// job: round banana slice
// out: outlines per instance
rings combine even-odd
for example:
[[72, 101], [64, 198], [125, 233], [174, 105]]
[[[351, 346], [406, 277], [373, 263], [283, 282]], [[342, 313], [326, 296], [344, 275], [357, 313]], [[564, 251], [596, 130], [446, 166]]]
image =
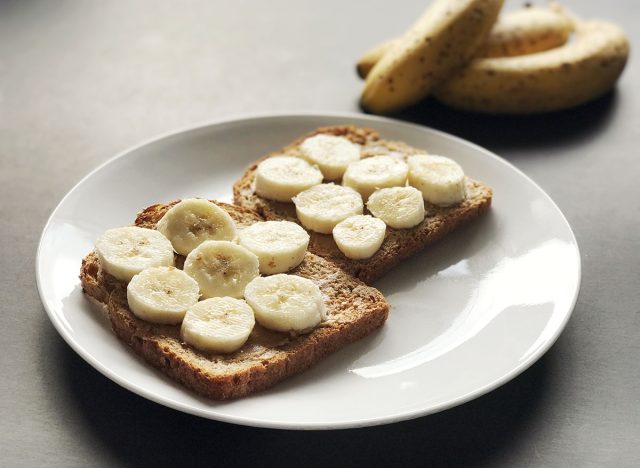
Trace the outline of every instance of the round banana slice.
[[338, 185], [332, 183], [317, 185], [302, 192], [293, 198], [297, 216], [305, 228], [319, 233], [330, 234], [337, 223], [352, 215], [363, 214], [363, 203], [361, 195], [351, 188]]
[[442, 156], [426, 155], [416, 155], [408, 157], [409, 172], [408, 179], [411, 186], [415, 187], [421, 191], [424, 199], [433, 204], [443, 206], [449, 206], [463, 201], [465, 197], [465, 177], [461, 166], [451, 159]]
[[356, 215], [348, 218], [337, 224], [333, 231], [333, 238], [340, 251], [348, 258], [353, 259], [365, 259], [369, 258], [375, 254], [381, 246], [385, 236], [386, 228], [385, 222], [380, 219], [367, 215]]
[[207, 240], [234, 240], [237, 234], [234, 221], [226, 211], [214, 203], [203, 199], [184, 199], [169, 209], [157, 224], [156, 229], [165, 235], [171, 242], [175, 251], [182, 255], [186, 255], [203, 242]]
[[184, 341], [196, 348], [206, 352], [230, 353], [242, 347], [247, 340], [255, 324], [254, 314], [251, 308], [244, 300], [227, 297], [215, 297], [199, 302], [188, 309], [181, 326], [181, 335]]
[[261, 162], [256, 169], [255, 182], [255, 191], [258, 196], [275, 201], [290, 202], [292, 198], [300, 192], [318, 184], [322, 183], [323, 176], [320, 170], [301, 158], [288, 156], [275, 156], [267, 159]]
[[246, 248], [228, 241], [205, 241], [192, 251], [187, 257], [184, 264], [184, 271], [197, 281], [204, 298], [227, 296], [238, 298], [243, 297], [244, 288], [252, 279], [259, 275], [259, 264], [258, 257]]
[[404, 229], [413, 227], [420, 223], [424, 220], [425, 213], [424, 202], [421, 192], [413, 187], [392, 187], [378, 190], [371, 195], [367, 203], [367, 207], [374, 216], [381, 219], [389, 226], [396, 229]]
[[259, 257], [260, 273], [265, 274], [283, 273], [292, 269], [301, 263], [305, 255], [310, 239], [309, 234], [298, 224], [288, 221], [268, 221], [255, 223], [239, 232], [239, 244]]
[[154, 267], [146, 269], [134, 276], [127, 286], [127, 297], [129, 308], [137, 317], [150, 322], [166, 324], [176, 324], [182, 321], [187, 309], [195, 304], [199, 297], [199, 290], [197, 282], [182, 271], [174, 267]]
[[287, 332], [291, 331], [302, 332], [309, 332], [325, 318], [325, 307], [320, 290], [316, 284], [308, 279], [293, 275], [279, 274], [270, 276], [256, 278], [247, 285], [245, 295], [247, 301], [254, 311], [256, 319], [262, 326], [276, 331]]
[[170, 241], [160, 232], [150, 229], [132, 226], [108, 229], [95, 243], [95, 249], [102, 267], [105, 271], [119, 280], [128, 282], [136, 274], [147, 268], [157, 266], [174, 266], [174, 254]]
[[342, 184], [352, 188], [359, 192], [365, 201], [376, 189], [397, 186], [405, 186], [408, 172], [408, 166], [404, 161], [388, 156], [373, 156], [349, 164], [343, 177]]
[[349, 163], [359, 160], [361, 156], [360, 151], [360, 146], [351, 142], [347, 138], [338, 136], [322, 134], [318, 134], [303, 141], [299, 147], [302, 154], [311, 164], [317, 165], [324, 176], [326, 180], [339, 180], [343, 175]]

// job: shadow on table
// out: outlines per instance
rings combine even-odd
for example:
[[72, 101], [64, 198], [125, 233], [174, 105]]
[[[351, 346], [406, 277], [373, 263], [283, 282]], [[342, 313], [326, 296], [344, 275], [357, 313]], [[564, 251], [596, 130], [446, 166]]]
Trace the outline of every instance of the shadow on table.
[[376, 466], [422, 465], [435, 466], [462, 466], [486, 464], [507, 458], [509, 453], [521, 447], [539, 424], [550, 382], [554, 357], [544, 357], [521, 376], [483, 397], [443, 412], [412, 420], [384, 426], [334, 431], [287, 431], [250, 428], [203, 419], [166, 408], [138, 396], [122, 388], [97, 372], [81, 359], [57, 336], [43, 345], [43, 352], [50, 353], [49, 361], [58, 363], [56, 367], [46, 371], [56, 383], [51, 387], [60, 393], [51, 396], [74, 437], [82, 441], [80, 445], [104, 447], [105, 463], [143, 465], [288, 466], [367, 465]]
[[391, 117], [435, 128], [461, 137], [495, 151], [529, 147], [538, 148], [568, 144], [593, 137], [609, 124], [617, 104], [618, 96], [615, 89], [598, 99], [573, 109], [545, 114], [524, 116], [510, 116], [490, 115], [459, 111], [445, 106], [433, 99], [428, 99], [413, 107]]

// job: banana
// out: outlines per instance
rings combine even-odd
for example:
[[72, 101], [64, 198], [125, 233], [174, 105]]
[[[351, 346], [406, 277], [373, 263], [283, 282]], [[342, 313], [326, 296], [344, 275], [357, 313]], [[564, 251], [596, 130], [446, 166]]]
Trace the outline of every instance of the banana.
[[404, 229], [413, 227], [422, 222], [425, 216], [424, 200], [420, 191], [413, 187], [393, 187], [378, 190], [371, 195], [367, 203], [367, 207], [373, 216], [381, 219], [389, 226], [396, 229]]
[[227, 212], [212, 202], [202, 199], [185, 199], [170, 208], [158, 222], [156, 228], [170, 240], [174, 250], [179, 254], [186, 256], [195, 248], [206, 240], [233, 240], [237, 237], [235, 223]]
[[503, 0], [436, 0], [414, 26], [395, 43], [372, 69], [366, 79], [361, 99], [361, 103], [364, 108], [375, 113], [386, 113], [400, 110], [419, 101], [427, 95], [456, 69], [468, 61], [484, 41], [494, 23], [503, 4]]
[[284, 156], [275, 156], [262, 161], [257, 167], [255, 179], [255, 190], [256, 194], [264, 198], [276, 201], [287, 202], [291, 202], [291, 199], [300, 192], [318, 184], [322, 183], [323, 177], [322, 172], [317, 168], [312, 166], [306, 161], [298, 157]]
[[255, 320], [253, 310], [244, 300], [227, 297], [216, 297], [201, 301], [189, 308], [182, 323], [181, 330], [182, 340], [201, 351], [219, 353], [231, 353], [242, 347], [247, 340], [255, 324]]
[[433, 204], [441, 206], [449, 206], [461, 202], [465, 197], [465, 176], [462, 167], [451, 159], [442, 156], [426, 155], [416, 155], [408, 157], [409, 173], [409, 184], [414, 187], [420, 190], [424, 199]]
[[144, 270], [133, 277], [127, 287], [127, 297], [129, 308], [137, 317], [150, 322], [166, 324], [176, 324], [182, 321], [188, 308], [197, 303], [199, 296], [199, 288], [197, 282], [189, 276], [185, 272], [174, 267], [152, 267]]
[[496, 57], [506, 57], [524, 55], [552, 49], [561, 46], [567, 42], [574, 28], [573, 21], [558, 4], [552, 3], [547, 7], [529, 7], [501, 15], [491, 31], [486, 41], [476, 53], [475, 58]]
[[399, 40], [400, 39], [391, 39], [375, 45], [364, 53], [357, 62], [356, 67], [357, 74], [360, 78], [365, 79], [375, 65], [388, 51], [394, 47]]
[[365, 259], [369, 258], [375, 254], [381, 246], [385, 236], [386, 228], [384, 221], [369, 215], [356, 215], [348, 218], [337, 224], [333, 230], [333, 238], [338, 248], [347, 258], [354, 259]]
[[255, 223], [239, 232], [239, 244], [258, 256], [260, 273], [265, 274], [283, 273], [295, 267], [301, 263], [305, 255], [310, 239], [309, 234], [297, 224], [289, 221], [268, 221]]
[[161, 233], [152, 229], [130, 226], [111, 229], [107, 230], [95, 243], [95, 249], [103, 269], [109, 274], [122, 281], [128, 282], [135, 275], [147, 268], [158, 266], [174, 266], [174, 254], [170, 241]]
[[[477, 58], [513, 56], [522, 55], [548, 50], [565, 44], [573, 30], [573, 22], [556, 4], [552, 4], [547, 7], [529, 7], [500, 15], [490, 32], [485, 42], [473, 56]], [[357, 71], [360, 77], [364, 79], [373, 67], [387, 51], [391, 49], [398, 39], [392, 39], [377, 45], [366, 52], [357, 62]]]
[[302, 333], [310, 331], [326, 317], [325, 305], [319, 287], [309, 279], [293, 275], [277, 274], [272, 276], [256, 278], [247, 285], [245, 292], [245, 296], [248, 303], [253, 309], [257, 321], [263, 326], [272, 330], [283, 332], [297, 332]]
[[629, 53], [628, 39], [620, 28], [613, 24], [601, 21], [576, 21], [576, 38], [563, 46], [543, 52], [517, 57], [476, 59], [442, 85], [435, 93], [436, 97], [445, 104], [461, 109], [488, 113], [527, 114], [559, 110], [582, 104], [603, 94], [611, 88], [624, 69]]
[[351, 188], [330, 183], [317, 185], [298, 194], [293, 200], [296, 207], [297, 217], [305, 228], [319, 233], [330, 234], [337, 223], [353, 215], [362, 214], [364, 205], [360, 194]]
[[184, 271], [198, 282], [203, 298], [227, 296], [237, 298], [243, 297], [244, 289], [247, 284], [259, 274], [259, 261], [257, 256], [244, 247], [228, 241], [205, 241], [189, 253], [184, 264]]
[[352, 188], [360, 193], [365, 201], [376, 189], [397, 186], [405, 186], [408, 172], [407, 164], [402, 160], [388, 156], [374, 156], [350, 163], [343, 177], [342, 184]]
[[353, 143], [344, 137], [323, 134], [319, 134], [306, 139], [300, 144], [299, 148], [303, 157], [310, 163], [318, 167], [326, 180], [332, 181], [339, 180], [343, 175], [349, 163], [356, 161], [360, 159], [360, 146]]

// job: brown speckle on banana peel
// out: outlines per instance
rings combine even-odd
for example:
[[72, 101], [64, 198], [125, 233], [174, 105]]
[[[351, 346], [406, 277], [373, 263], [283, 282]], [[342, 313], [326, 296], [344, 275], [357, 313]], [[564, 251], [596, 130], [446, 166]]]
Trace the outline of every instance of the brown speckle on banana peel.
[[[552, 4], [547, 7], [531, 7], [501, 14], [491, 30], [485, 42], [473, 56], [477, 58], [524, 55], [551, 49], [565, 44], [574, 28], [573, 21], [558, 4]], [[366, 52], [357, 62], [357, 71], [359, 76], [364, 79], [373, 67], [393, 46], [399, 39], [392, 39], [375, 46]]]
[[387, 113], [397, 111], [416, 103], [428, 95], [432, 89], [443, 81], [455, 70], [465, 64], [484, 41], [496, 19], [504, 0], [436, 0], [414, 26], [394, 44], [373, 68], [367, 77], [361, 99], [361, 103], [364, 108], [375, 113]]
[[569, 108], [589, 101], [607, 92], [613, 85], [624, 69], [629, 53], [629, 43], [623, 31], [616, 25], [601, 21], [576, 22], [576, 38], [565, 45], [548, 51], [517, 57], [476, 59], [440, 87], [434, 95], [442, 102], [456, 108], [487, 113], [522, 114], [541, 113]]
[[573, 21], [561, 10], [553, 5], [547, 7], [530, 7], [500, 15], [486, 41], [475, 55], [476, 58], [487, 57], [506, 57], [530, 54], [555, 48], [565, 44], [574, 28]]

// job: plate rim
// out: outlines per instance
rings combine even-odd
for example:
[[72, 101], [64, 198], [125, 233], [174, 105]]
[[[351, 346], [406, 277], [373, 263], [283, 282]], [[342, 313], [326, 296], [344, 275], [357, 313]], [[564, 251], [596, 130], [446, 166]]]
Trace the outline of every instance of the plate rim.
[[[399, 422], [433, 414], [461, 405], [486, 394], [514, 379], [538, 361], [555, 343], [564, 330], [572, 315], [580, 293], [582, 278], [582, 260], [579, 246], [574, 232], [565, 215], [551, 197], [530, 177], [506, 159], [479, 145], [456, 135], [426, 126], [391, 118], [350, 112], [312, 111], [286, 111], [242, 113], [223, 118], [202, 121], [161, 133], [129, 147], [104, 161], [76, 182], [58, 202], [47, 219], [39, 237], [35, 260], [36, 284], [41, 303], [49, 319], [60, 336], [79, 356], [100, 373], [122, 387], [146, 399], [181, 412], [212, 420], [255, 427], [289, 430], [333, 430], [374, 426]], [[88, 179], [108, 165], [144, 147], [176, 136], [217, 126], [263, 120], [315, 117], [319, 118], [354, 119], [408, 127], [416, 131], [431, 133], [473, 148], [515, 172], [532, 184], [552, 207], [566, 229], [576, 250], [576, 284], [572, 299], [562, 321], [546, 341], [525, 359], [501, 377], [433, 408], [401, 411], [389, 416], [364, 418], [333, 423], [319, 422], [296, 422], [267, 420], [221, 414], [204, 413], [190, 406], [166, 397], [159, 397], [141, 386], [121, 377], [107, 368], [80, 345], [61, 324], [56, 314], [49, 310], [43, 293], [40, 269], [43, 241], [57, 213], [65, 201]]]

